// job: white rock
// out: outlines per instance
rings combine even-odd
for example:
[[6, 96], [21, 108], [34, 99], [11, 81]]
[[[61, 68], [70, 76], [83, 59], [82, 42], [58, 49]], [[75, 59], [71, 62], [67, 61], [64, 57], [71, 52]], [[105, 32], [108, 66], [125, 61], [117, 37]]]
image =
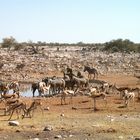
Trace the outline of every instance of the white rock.
[[119, 136], [119, 139], [123, 139], [123, 136]]
[[50, 107], [46, 107], [46, 110], [50, 110]]
[[64, 117], [64, 114], [59, 115], [63, 117]]
[[49, 125], [47, 126], [42, 130], [45, 131], [49, 131], [53, 130], [53, 127]]
[[58, 139], [63, 137], [61, 135], [57, 135], [53, 138]]
[[11, 126], [19, 126], [19, 122], [17, 121], [9, 121], [8, 125], [9, 124]]
[[33, 140], [41, 140], [38, 138], [32, 138], [34, 139], [30, 139]]
[[69, 136], [70, 138], [74, 136], [72, 135], [71, 133]]

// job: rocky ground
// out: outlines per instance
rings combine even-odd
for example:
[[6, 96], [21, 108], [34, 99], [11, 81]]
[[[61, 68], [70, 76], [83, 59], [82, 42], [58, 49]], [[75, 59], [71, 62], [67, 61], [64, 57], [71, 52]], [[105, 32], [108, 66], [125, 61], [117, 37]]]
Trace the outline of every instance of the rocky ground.
[[83, 69], [84, 65], [88, 65], [97, 69], [100, 74], [101, 75], [114, 74], [135, 75], [139, 75], [140, 71], [140, 54], [130, 53], [132, 54], [118, 53], [111, 53], [95, 51], [93, 50], [89, 51], [77, 46], [78, 47], [59, 47], [59, 52], [57, 49], [58, 47], [40, 47], [37, 54], [34, 53], [32, 49], [28, 45], [27, 47], [18, 51], [4, 49], [0, 48], [0, 79], [3, 80], [9, 80], [28, 81], [26, 82], [32, 81], [39, 80], [45, 76], [50, 75], [57, 75], [62, 76], [60, 72], [68, 66], [71, 67], [76, 71], [76, 70], [80, 70], [83, 74], [84, 76], [87, 73], [83, 73]]
[[[108, 96], [107, 101], [108, 99], [107, 107], [105, 107], [102, 100], [97, 100], [97, 107], [99, 110], [95, 112], [93, 110], [93, 102], [90, 98], [83, 96], [74, 97], [73, 104], [69, 104], [69, 100], [67, 97], [67, 105], [60, 105], [60, 97], [46, 98], [41, 98], [43, 105], [43, 115], [39, 107], [35, 112], [33, 118], [26, 118], [22, 120], [21, 117], [18, 121], [20, 126], [9, 126], [7, 120], [10, 116], [3, 116], [3, 110], [0, 110], [0, 140], [9, 140], [13, 139], [18, 140], [52, 140], [56, 139], [77, 140], [117, 140], [122, 139], [127, 140], [134, 140], [138, 138], [140, 139], [140, 102], [136, 97], [135, 102], [135, 107], [131, 101], [128, 108], [122, 108], [123, 102], [118, 95], [113, 94]], [[104, 80], [110, 83], [115, 83], [120, 86], [140, 87], [140, 82], [138, 77], [140, 68], [140, 54], [125, 54], [119, 53], [111, 54], [100, 52], [96, 52], [82, 51], [82, 48], [78, 47], [79, 48], [70, 47], [72, 48], [60, 48], [58, 52], [56, 48], [40, 48], [38, 54], [33, 54], [31, 47], [26, 47], [28, 48], [18, 51], [14, 51], [12, 50], [8, 51], [5, 49], [0, 49], [0, 79], [4, 81], [10, 81], [15, 80], [28, 83], [28, 82], [37, 81], [41, 80], [41, 78], [54, 75], [58, 76], [62, 76], [61, 70], [70, 65], [75, 71], [79, 70], [86, 76], [88, 74], [83, 72], [83, 66], [87, 64], [94, 67], [98, 69], [99, 73], [99, 79]], [[30, 97], [28, 98], [22, 97], [25, 102], [29, 105], [33, 99]], [[16, 118], [16, 112], [12, 118], [14, 121]], [[0, 105], [1, 109], [3, 106], [2, 102]]]

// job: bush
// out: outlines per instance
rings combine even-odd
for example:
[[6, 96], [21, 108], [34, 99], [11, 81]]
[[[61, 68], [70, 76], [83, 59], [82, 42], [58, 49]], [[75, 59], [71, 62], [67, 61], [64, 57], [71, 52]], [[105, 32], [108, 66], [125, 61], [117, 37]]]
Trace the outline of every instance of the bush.
[[128, 53], [133, 51], [134, 52], [138, 52], [138, 45], [134, 43], [127, 39], [126, 40], [118, 39], [117, 40], [113, 40], [109, 42], [105, 43], [105, 46], [103, 50], [105, 51], [116, 52], [128, 52]]
[[10, 38], [3, 38], [3, 41], [1, 45], [2, 48], [9, 48], [14, 47], [17, 42], [16, 41], [13, 37], [8, 37]]

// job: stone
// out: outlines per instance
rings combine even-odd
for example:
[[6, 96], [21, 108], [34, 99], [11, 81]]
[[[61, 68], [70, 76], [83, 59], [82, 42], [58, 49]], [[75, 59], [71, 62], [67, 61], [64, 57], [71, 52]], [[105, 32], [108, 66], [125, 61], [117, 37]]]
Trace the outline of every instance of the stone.
[[63, 112], [60, 116], [64, 117], [64, 116]]
[[135, 140], [140, 140], [140, 136], [139, 138], [135, 138]]
[[49, 125], [47, 126], [42, 130], [45, 131], [49, 131], [53, 130], [53, 127]]
[[125, 138], [122, 136], [117, 137], [120, 139], [121, 139]]
[[8, 125], [9, 124], [11, 126], [19, 126], [19, 122], [17, 121], [9, 121]]
[[44, 109], [49, 111], [50, 109], [50, 107], [47, 107]]
[[61, 139], [63, 137], [61, 135], [57, 135], [53, 138], [57, 139]]
[[70, 138], [74, 136], [72, 135], [71, 133], [69, 136]]

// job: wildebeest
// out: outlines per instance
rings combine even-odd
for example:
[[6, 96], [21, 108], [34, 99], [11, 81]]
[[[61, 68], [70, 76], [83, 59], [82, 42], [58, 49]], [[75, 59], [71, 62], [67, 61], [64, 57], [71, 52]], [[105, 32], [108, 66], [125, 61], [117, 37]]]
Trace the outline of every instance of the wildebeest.
[[91, 68], [88, 66], [84, 66], [84, 72], [86, 72], [87, 70], [88, 74], [88, 78], [91, 79], [91, 75], [93, 74], [94, 76], [93, 80], [96, 76], [98, 79], [98, 73], [96, 69], [95, 68]]

